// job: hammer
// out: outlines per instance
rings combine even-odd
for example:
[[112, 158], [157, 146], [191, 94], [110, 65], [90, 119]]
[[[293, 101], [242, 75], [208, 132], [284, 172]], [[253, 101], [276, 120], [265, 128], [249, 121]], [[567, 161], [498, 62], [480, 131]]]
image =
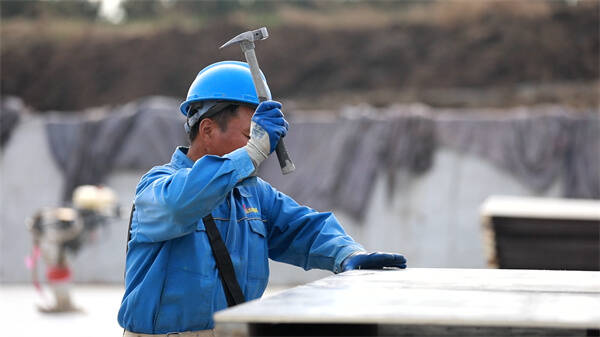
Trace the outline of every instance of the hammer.
[[[239, 43], [244, 54], [252, 75], [253, 82], [260, 102], [262, 102], [268, 99], [267, 90], [265, 84], [260, 75], [261, 74], [260, 70], [254, 49], [255, 49], [254, 41], [263, 40], [269, 37], [266, 27], [263, 27], [259, 29], [242, 33], [233, 38], [221, 46], [220, 49], [236, 43]], [[294, 171], [295, 167], [289, 155], [282, 139], [280, 139], [276, 147], [276, 152], [281, 169], [284, 175]]]

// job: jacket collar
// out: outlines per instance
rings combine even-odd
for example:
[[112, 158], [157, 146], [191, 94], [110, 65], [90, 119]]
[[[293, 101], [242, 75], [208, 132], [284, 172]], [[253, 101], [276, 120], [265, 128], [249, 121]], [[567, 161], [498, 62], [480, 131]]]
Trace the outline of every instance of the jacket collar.
[[194, 164], [194, 163], [191, 159], [187, 157], [187, 153], [189, 149], [190, 148], [186, 147], [180, 146], [181, 147], [177, 147], [177, 148], [173, 154], [171, 159], [171, 163], [174, 167], [178, 169], [185, 168], [191, 168]]

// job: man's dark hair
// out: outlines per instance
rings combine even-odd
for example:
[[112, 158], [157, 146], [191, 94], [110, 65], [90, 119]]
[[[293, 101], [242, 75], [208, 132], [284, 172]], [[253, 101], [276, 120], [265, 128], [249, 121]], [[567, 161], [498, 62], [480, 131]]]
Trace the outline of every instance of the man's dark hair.
[[[202, 117], [196, 124], [192, 126], [188, 135], [191, 144], [197, 136], [199, 131], [199, 126], [202, 121], [207, 118], [212, 120], [217, 123], [217, 124], [223, 133], [227, 130], [227, 126], [230, 120], [234, 117], [238, 115], [238, 111], [239, 105], [232, 104], [215, 113], [211, 113], [209, 117]], [[190, 110], [193, 111], [197, 111], [193, 106]]]

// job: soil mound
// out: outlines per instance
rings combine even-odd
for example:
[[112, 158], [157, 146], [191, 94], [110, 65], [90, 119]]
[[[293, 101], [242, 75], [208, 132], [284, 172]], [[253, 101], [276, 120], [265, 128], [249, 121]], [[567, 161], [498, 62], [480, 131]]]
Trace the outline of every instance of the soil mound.
[[[257, 55], [275, 97], [307, 102], [322, 102], [335, 105], [350, 97], [367, 101], [377, 96], [380, 104], [388, 104], [407, 96], [406, 92], [460, 87], [478, 89], [531, 84], [535, 86], [556, 83], [594, 83], [599, 77], [599, 2], [593, 1], [574, 6], [552, 6], [546, 15], [518, 15], [501, 9], [464, 20], [449, 22], [400, 22], [388, 24], [384, 27], [328, 28], [284, 24], [271, 28], [269, 40], [257, 42]], [[224, 59], [244, 59], [238, 47], [218, 50], [222, 42], [250, 28], [225, 22], [208, 26], [198, 30], [168, 29], [141, 35], [82, 34], [75, 38], [58, 41], [39, 39], [21, 44], [3, 30], [1, 57], [1, 94], [21, 96], [28, 105], [38, 110], [76, 110], [92, 106], [123, 103], [145, 95], [165, 95], [183, 98], [196, 74], [205, 65]], [[597, 103], [596, 90], [591, 91], [590, 105]]]

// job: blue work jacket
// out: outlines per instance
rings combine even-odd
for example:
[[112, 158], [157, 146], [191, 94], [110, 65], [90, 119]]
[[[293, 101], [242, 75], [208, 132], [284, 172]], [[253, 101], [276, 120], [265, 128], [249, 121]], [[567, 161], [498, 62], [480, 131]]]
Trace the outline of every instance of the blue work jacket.
[[247, 300], [259, 298], [266, 288], [269, 273], [268, 258], [309, 269], [316, 268], [339, 272], [342, 260], [352, 253], [364, 249], [347, 234], [332, 213], [321, 213], [299, 204], [261, 179], [253, 176], [254, 167], [245, 149], [238, 149], [222, 157], [207, 155], [194, 162], [186, 156], [187, 148], [179, 147], [174, 153], [170, 163], [155, 167], [143, 176], [136, 189], [135, 208], [132, 218], [126, 263], [125, 292], [118, 316], [119, 324], [129, 331], [150, 334], [209, 329], [214, 327], [213, 313], [228, 306], [202, 219], [205, 215], [212, 214], [230, 254], [239, 284]]

